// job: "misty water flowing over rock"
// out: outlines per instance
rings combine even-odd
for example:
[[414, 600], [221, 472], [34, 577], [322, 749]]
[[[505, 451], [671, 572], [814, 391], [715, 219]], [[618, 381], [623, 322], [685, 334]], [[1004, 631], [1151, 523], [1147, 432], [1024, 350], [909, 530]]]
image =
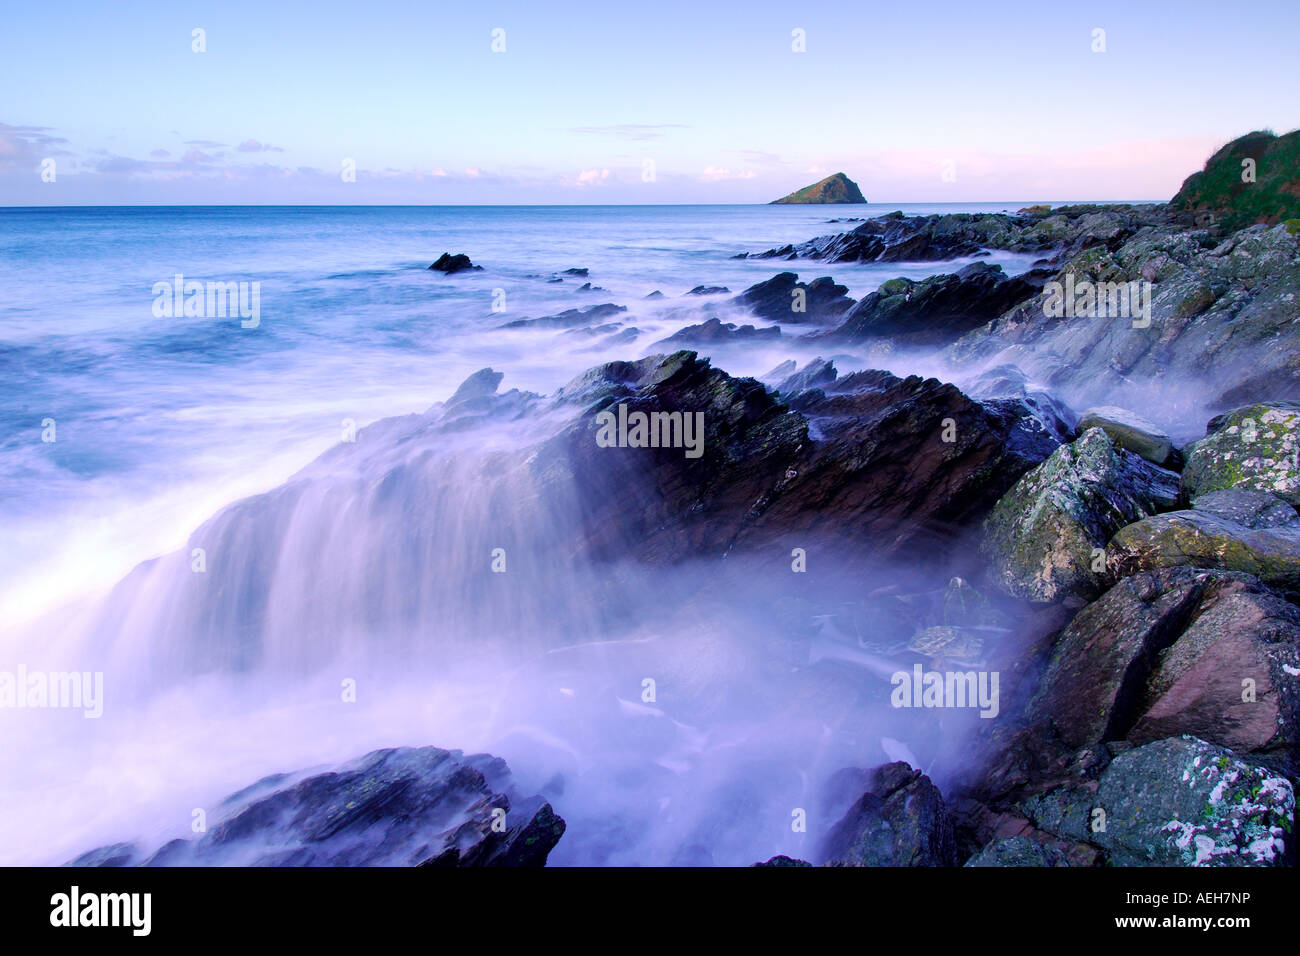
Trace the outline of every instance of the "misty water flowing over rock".
[[[1246, 147], [1284, 162], [1292, 140], [1255, 134], [1223, 151], [1168, 204], [929, 207], [914, 215], [872, 206], [842, 218], [806, 205], [865, 201], [842, 173], [767, 206], [443, 212], [416, 207], [339, 223], [305, 210], [301, 232], [327, 231], [329, 256], [308, 244], [261, 330], [186, 321], [121, 333], [128, 346], [60, 342], [71, 375], [51, 382], [94, 392], [94, 416], [60, 419], [53, 448], [6, 459], [26, 482], [75, 498], [86, 541], [63, 546], [37, 501], [14, 513], [18, 538], [45, 548], [30, 574], [12, 560], [16, 651], [31, 672], [102, 675], [108, 696], [90, 737], [73, 707], [54, 713], [0, 668], [0, 699], [13, 723], [0, 769], [44, 788], [15, 790], [0, 841], [21, 862], [128, 865], [972, 867], [1292, 865], [1300, 720], [1300, 242], [1283, 200], [1265, 209], [1222, 177]], [[49, 389], [48, 355], [21, 341], [4, 353], [30, 389]], [[49, 567], [96, 576], [73, 601], [50, 604]], [[91, 522], [102, 502], [130, 492], [138, 503]], [[1294, 176], [1272, 168], [1268, 196], [1289, 195]], [[376, 243], [335, 262], [360, 232]]]

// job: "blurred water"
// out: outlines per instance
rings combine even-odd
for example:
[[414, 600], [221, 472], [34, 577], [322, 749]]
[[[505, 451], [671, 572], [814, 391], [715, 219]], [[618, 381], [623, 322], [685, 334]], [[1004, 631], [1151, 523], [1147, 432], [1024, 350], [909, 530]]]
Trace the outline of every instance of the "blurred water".
[[[512, 554], [540, 554], [564, 533], [567, 514], [530, 515], [527, 489], [502, 484], [480, 460], [494, 441], [518, 448], [546, 434], [472, 433], [461, 450], [413, 445], [397, 492], [327, 463], [305, 493], [281, 491], [246, 525], [212, 524], [229, 568], [273, 568], [256, 656], [211, 622], [212, 608], [240, 609], [243, 597], [186, 597], [194, 581], [183, 552], [136, 571], [117, 604], [97, 605], [98, 596], [140, 562], [179, 549], [204, 521], [234, 500], [276, 488], [356, 425], [423, 411], [484, 365], [506, 372], [504, 387], [548, 392], [602, 360], [639, 358], [678, 327], [700, 321], [721, 302], [682, 295], [696, 285], [726, 285], [733, 293], [789, 267], [805, 280], [829, 273], [859, 298], [893, 275], [926, 276], [961, 264], [816, 265], [731, 258], [846, 228], [828, 217], [887, 213], [887, 207], [224, 207], [0, 210], [0, 670], [15, 656], [70, 640], [84, 661], [146, 679], [152, 696], [135, 708], [109, 707], [102, 722], [48, 712], [2, 713], [0, 860], [55, 863], [92, 843], [145, 832], [172, 836], [194, 801], [211, 801], [261, 775], [402, 743], [490, 749], [508, 758], [533, 788], [565, 775], [555, 805], [574, 822], [557, 862], [750, 862], [764, 854], [809, 852], [788, 829], [791, 808], [815, 799], [815, 781], [841, 766], [883, 762], [882, 738], [899, 739], [942, 773], [970, 716], [890, 712], [881, 676], [843, 666], [803, 667], [779, 624], [750, 609], [742, 589], [771, 590], [736, 566], [722, 585], [717, 568], [616, 571], [601, 584], [581, 568], [549, 564], [511, 604], [478, 594], [454, 555], [423, 542], [409, 563], [390, 563], [394, 539], [433, 533], [477, 547], [513, 533]], [[261, 283], [260, 325], [242, 329], [238, 318], [154, 317], [152, 287], [180, 273], [189, 279]], [[555, 330], [500, 330], [502, 323], [610, 301], [629, 307], [617, 320], [642, 332], [632, 344], [605, 345]], [[732, 374], [759, 374], [799, 352], [786, 344], [714, 357]], [[442, 252], [466, 252], [484, 270], [445, 276], [425, 268]], [[363, 675], [364, 707], [338, 707], [339, 677]], [[652, 707], [638, 697], [647, 673], [679, 692]], [[908, 212], [1013, 210], [1029, 203], [901, 207]], [[824, 593], [860, 594], [868, 584], [846, 567]], [[548, 281], [567, 268], [589, 268], [589, 277]], [[998, 255], [1012, 273], [1033, 257]], [[54, 419], [57, 441], [42, 442], [45, 419]], [[85, 631], [82, 611], [102, 625]]]

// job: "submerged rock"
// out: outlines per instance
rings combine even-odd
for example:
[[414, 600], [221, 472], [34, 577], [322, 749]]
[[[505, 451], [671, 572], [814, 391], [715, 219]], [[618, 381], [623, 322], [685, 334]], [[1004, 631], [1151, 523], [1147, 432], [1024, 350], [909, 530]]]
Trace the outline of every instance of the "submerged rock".
[[1183, 484], [1190, 496], [1198, 496], [1213, 491], [1232, 488], [1252, 489], [1270, 492], [1296, 506], [1300, 504], [1300, 402], [1278, 401], [1241, 407], [1213, 418], [1207, 428], [1207, 436], [1187, 448]]
[[482, 266], [474, 265], [466, 254], [458, 254], [454, 255], [444, 252], [435, 262], [428, 267], [431, 270], [435, 270], [450, 274], [461, 271], [470, 270], [481, 270]]
[[781, 329], [777, 326], [759, 328], [749, 324], [738, 326], [733, 323], [723, 323], [718, 317], [712, 317], [703, 323], [685, 327], [672, 335], [656, 343], [655, 346], [668, 346], [678, 348], [689, 345], [708, 345], [738, 342], [775, 341], [782, 338]]
[[829, 832], [821, 848], [822, 864], [834, 866], [903, 866], [928, 867], [957, 865], [957, 854], [953, 824], [939, 791], [925, 775], [901, 761], [875, 768], [871, 773], [868, 789]]
[[980, 549], [992, 564], [990, 576], [1008, 594], [1037, 602], [1050, 602], [1072, 597], [1093, 597], [1103, 586], [1104, 554], [1099, 554], [1113, 534], [1123, 526], [1155, 512], [1176, 506], [1178, 499], [1178, 477], [1113, 444], [1101, 428], [1091, 428], [1072, 444], [1059, 447], [1046, 462], [1029, 472], [999, 501], [986, 521]]
[[515, 792], [504, 760], [487, 755], [463, 756], [461, 752], [427, 747], [378, 750], [329, 772], [272, 775], [226, 798], [216, 809], [209, 831], [193, 839], [175, 839], [151, 853], [128, 843], [91, 851], [69, 865], [226, 866], [542, 866], [565, 830], [565, 823], [541, 797], [522, 798]]
[[772, 321], [792, 324], [805, 323], [823, 323], [837, 318], [854, 305], [855, 300], [846, 295], [847, 287], [837, 284], [829, 277], [820, 277], [809, 283], [801, 283], [794, 272], [782, 272], [768, 280], [753, 285], [732, 300], [733, 304]]

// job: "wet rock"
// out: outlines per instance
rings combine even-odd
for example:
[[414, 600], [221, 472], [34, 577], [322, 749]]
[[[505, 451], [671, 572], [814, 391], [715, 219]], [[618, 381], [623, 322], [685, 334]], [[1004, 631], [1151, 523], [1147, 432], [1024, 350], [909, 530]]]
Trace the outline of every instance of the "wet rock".
[[1125, 448], [1162, 467], [1172, 468], [1175, 463], [1172, 439], [1155, 425], [1133, 412], [1113, 406], [1098, 406], [1084, 411], [1080, 417], [1078, 426], [1081, 433], [1092, 427], [1100, 427], [1117, 447]]
[[482, 266], [474, 265], [466, 254], [458, 254], [454, 255], [444, 252], [435, 262], [428, 267], [431, 270], [435, 270], [450, 274], [467, 270], [481, 270]]
[[[426, 747], [379, 750], [329, 772], [271, 776], [225, 799], [215, 811], [219, 816], [202, 837], [173, 840], [152, 853], [135, 849], [129, 855], [130, 865], [171, 866], [541, 866], [564, 832], [565, 824], [540, 797], [520, 798], [512, 786], [507, 766], [498, 758]], [[127, 855], [121, 844], [84, 854], [70, 865], [126, 865]]]
[[569, 328], [598, 325], [606, 319], [627, 311], [626, 306], [608, 303], [581, 308], [569, 309], [557, 314], [538, 318], [513, 320], [504, 324], [499, 328], [508, 329], [537, 328]]
[[801, 283], [794, 272], [782, 272], [768, 280], [753, 285], [732, 300], [733, 304], [772, 321], [790, 324], [809, 323], [824, 323], [838, 318], [854, 304], [855, 300], [845, 295], [847, 287], [837, 284], [829, 277], [820, 277], [809, 283]]
[[1237, 488], [1204, 493], [1192, 500], [1192, 508], [1252, 529], [1284, 528], [1300, 524], [1300, 513], [1286, 502], [1269, 492]]
[[833, 363], [818, 357], [796, 371], [792, 368], [790, 373], [781, 378], [775, 387], [779, 394], [787, 395], [813, 388], [822, 388], [832, 385], [838, 377], [838, 372]]
[[1024, 836], [1013, 836], [990, 842], [977, 854], [965, 863], [965, 867], [1064, 867], [1070, 865], [1067, 855], [1056, 847], [1042, 843]]
[[1270, 492], [1296, 506], [1300, 506], [1300, 402], [1277, 401], [1241, 407], [1216, 417], [1208, 424], [1206, 437], [1194, 443], [1185, 450], [1187, 460], [1183, 475], [1183, 485], [1190, 497], [1213, 491], [1231, 488], [1253, 489]]
[[[1117, 578], [1152, 568], [1179, 566], [1222, 569], [1249, 573], [1293, 600], [1300, 600], [1300, 517], [1288, 504], [1266, 493], [1237, 490], [1214, 492], [1196, 500], [1207, 505], [1150, 517], [1119, 530], [1106, 548], [1108, 571]], [[1255, 495], [1272, 499], [1272, 504], [1256, 501], [1253, 513], [1240, 497], [1230, 502], [1222, 498], [1226, 495]], [[1270, 527], [1251, 527], [1262, 522], [1279, 522]], [[1239, 515], [1250, 525], [1224, 515]]]
[[952, 822], [939, 791], [928, 778], [905, 763], [895, 762], [876, 769], [867, 790], [832, 829], [823, 842], [820, 858], [825, 866], [954, 866], [957, 862], [955, 837]]
[[686, 293], [686, 295], [713, 295], [725, 293], [730, 291], [727, 287], [719, 286], [709, 286], [701, 285], [693, 288]]
[[826, 336], [834, 340], [857, 343], [879, 338], [888, 338], [894, 343], [919, 346], [948, 344], [972, 329], [982, 326], [1014, 305], [1036, 294], [1047, 277], [1045, 271], [1009, 279], [999, 266], [977, 261], [954, 274], [933, 276], [920, 281], [901, 278], [889, 280], [847, 312], [841, 325]]
[[1056, 264], [1055, 282], [1111, 284], [1137, 291], [1138, 310], [1112, 309], [1107, 291], [1106, 307], [1068, 317], [1048, 314], [1048, 289], [1013, 307], [987, 325], [966, 334], [948, 349], [946, 357], [956, 364], [1014, 362], [1051, 387], [1065, 401], [1080, 408], [1099, 403], [1145, 409], [1157, 394], [1167, 422], [1260, 401], [1300, 400], [1300, 338], [1294, 334], [1300, 311], [1300, 238], [1281, 226], [1252, 226], [1221, 242], [1204, 230], [1169, 224], [1139, 229], [1116, 248], [1101, 244], [1073, 253]]
[[779, 855], [771, 858], [765, 862], [752, 864], [755, 867], [812, 867], [811, 863], [783, 855]]
[[1136, 520], [1175, 506], [1178, 500], [1178, 476], [1153, 465], [1133, 453], [1114, 447], [1103, 430], [1093, 427], [1071, 444], [1059, 447], [1047, 461], [1023, 477], [997, 504], [985, 523], [980, 549], [992, 564], [990, 576], [999, 587], [1014, 596], [1042, 603], [1096, 595], [1101, 590], [1104, 564], [1097, 553], [1118, 529]]
[[1138, 719], [1125, 738], [1137, 745], [1184, 732], [1243, 753], [1276, 753], [1283, 766], [1290, 766], [1300, 746], [1300, 619], [1300, 610], [1253, 580], [1241, 579], [1216, 582], [1201, 598], [1175, 642], [1162, 652], [1141, 693]]
[[685, 327], [672, 335], [656, 343], [655, 346], [668, 346], [678, 348], [689, 345], [709, 345], [738, 342], [743, 343], [780, 340], [782, 336], [781, 329], [776, 326], [760, 328], [748, 324], [738, 326], [733, 323], [723, 323], [718, 317], [712, 317], [703, 323]]
[[[1152, 704], [1145, 687], [1160, 665], [1160, 654], [1174, 645], [1208, 605], [1234, 584], [1259, 586], [1251, 577], [1230, 572], [1175, 567], [1144, 572], [1122, 579], [1101, 597], [1080, 611], [1056, 640], [1038, 688], [1028, 706], [1029, 722], [1049, 724], [1062, 742], [1073, 749], [1126, 738], [1134, 723]], [[1249, 615], [1239, 622], [1244, 628], [1252, 621]]]
[[[1021, 474], [1050, 454], [1056, 443], [1024, 406], [984, 407], [950, 385], [917, 377], [900, 379], [886, 372], [859, 373], [835, 380], [831, 394], [816, 388], [800, 393], [798, 403], [783, 404], [756, 380], [731, 378], [688, 351], [593, 369], [561, 391], [564, 400], [586, 404], [590, 413], [545, 460], [569, 473], [589, 511], [583, 517], [588, 542], [636, 542], [640, 554], [720, 553], [734, 547], [756, 547], [794, 529], [831, 534], [840, 541], [870, 542], [870, 556], [880, 560], [951, 537], [986, 510]], [[686, 458], [680, 448], [609, 449], [596, 447], [594, 413], [620, 403], [632, 410], [686, 410], [704, 413], [704, 454], [698, 459]]]
[[1118, 755], [1102, 775], [1094, 806], [1104, 811], [1105, 829], [1091, 833], [1091, 841], [1105, 849], [1113, 866], [1290, 866], [1294, 852], [1295, 795], [1292, 784], [1263, 764], [1187, 735], [1150, 743]]

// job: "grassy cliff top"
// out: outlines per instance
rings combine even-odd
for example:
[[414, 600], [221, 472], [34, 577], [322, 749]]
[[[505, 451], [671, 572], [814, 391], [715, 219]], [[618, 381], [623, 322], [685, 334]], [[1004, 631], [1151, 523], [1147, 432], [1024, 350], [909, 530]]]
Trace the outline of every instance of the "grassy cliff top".
[[[1248, 133], [1221, 147], [1207, 162], [1204, 169], [1189, 176], [1171, 202], [1172, 208], [1213, 214], [1215, 223], [1229, 230], [1239, 229], [1254, 223], [1274, 224], [1281, 221], [1300, 217], [1300, 129], [1279, 137], [1269, 130]], [[1248, 174], [1252, 164], [1253, 160], [1253, 177]]]

